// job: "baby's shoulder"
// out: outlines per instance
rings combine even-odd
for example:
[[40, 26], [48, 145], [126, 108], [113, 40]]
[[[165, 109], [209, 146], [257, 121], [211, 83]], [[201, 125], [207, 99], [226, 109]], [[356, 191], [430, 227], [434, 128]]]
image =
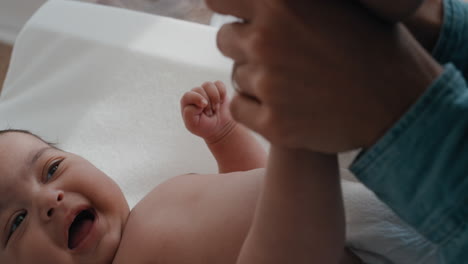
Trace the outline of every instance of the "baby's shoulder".
[[173, 178], [159, 185], [155, 188], [138, 203], [132, 210], [127, 221], [116, 257], [113, 264], [136, 263], [153, 263], [157, 264], [172, 263], [190, 263], [193, 256], [198, 250], [199, 243], [193, 243], [189, 234], [194, 232], [194, 226], [191, 220], [196, 213], [197, 204], [203, 191], [200, 180], [194, 175], [182, 175]]
[[114, 260], [113, 264], [140, 263], [152, 263], [156, 264], [173, 263], [189, 263], [177, 257], [177, 246], [184, 242], [182, 234], [184, 231], [180, 229], [181, 225], [181, 218], [174, 217], [167, 209], [161, 207], [148, 209], [151, 199], [146, 199], [139, 203], [131, 212], [126, 224], [121, 240], [118, 251]]
[[183, 233], [187, 231], [182, 229], [186, 225], [186, 218], [182, 216], [178, 216], [177, 211], [182, 212], [185, 203], [174, 201], [183, 197], [175, 192], [170, 196], [171, 189], [175, 191], [172, 186], [162, 185], [156, 188], [140, 201], [132, 210], [125, 226], [120, 245], [113, 264], [140, 263], [153, 263], [157, 264], [172, 263], [188, 263], [177, 250], [184, 241]]
[[[226, 236], [235, 236], [228, 230], [221, 235], [218, 231], [224, 228], [226, 222], [230, 222], [234, 218], [238, 219], [241, 226], [232, 230], [239, 230], [248, 229], [247, 225], [252, 217], [256, 199], [259, 192], [262, 171], [257, 169], [252, 171], [232, 173], [224, 175], [212, 174], [213, 175], [191, 174], [177, 176], [157, 186], [133, 208], [128, 219], [114, 264], [129, 263], [153, 263], [157, 264], [174, 263], [183, 264], [218, 263], [219, 248], [226, 244]], [[205, 261], [208, 259], [216, 259], [216, 261]]]
[[146, 223], [142, 214], [137, 211], [133, 210], [132, 211], [125, 226], [119, 247], [113, 262], [113, 264], [138, 263], [151, 263], [160, 264], [164, 263], [160, 255], [156, 252], [164, 252], [161, 248], [160, 239], [163, 237], [157, 233], [158, 229], [155, 229], [151, 223]]

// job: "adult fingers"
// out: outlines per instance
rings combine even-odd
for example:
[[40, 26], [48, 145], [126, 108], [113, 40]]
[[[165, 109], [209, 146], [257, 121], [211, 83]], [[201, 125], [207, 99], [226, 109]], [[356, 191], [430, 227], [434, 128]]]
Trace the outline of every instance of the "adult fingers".
[[257, 75], [253, 74], [254, 70], [254, 66], [250, 64], [235, 64], [233, 67], [232, 77], [233, 81], [233, 85], [238, 85], [235, 88], [237, 92], [245, 96], [252, 98], [257, 98], [258, 96], [255, 90], [255, 79]]
[[242, 124], [256, 132], [263, 135], [263, 129], [262, 125], [263, 113], [262, 114], [263, 109], [261, 103], [248, 97], [242, 95], [236, 94], [233, 98], [231, 102], [230, 109], [232, 117], [238, 122]]
[[217, 45], [219, 50], [226, 56], [231, 58], [236, 61], [240, 62], [244, 62], [246, 60], [245, 53], [242, 46], [242, 41], [244, 41], [246, 37], [248, 28], [248, 24], [236, 22], [223, 25], [217, 34]]
[[248, 0], [205, 0], [208, 7], [215, 12], [219, 13], [224, 14], [232, 15], [246, 20], [251, 20], [253, 16], [254, 5], [256, 1]]

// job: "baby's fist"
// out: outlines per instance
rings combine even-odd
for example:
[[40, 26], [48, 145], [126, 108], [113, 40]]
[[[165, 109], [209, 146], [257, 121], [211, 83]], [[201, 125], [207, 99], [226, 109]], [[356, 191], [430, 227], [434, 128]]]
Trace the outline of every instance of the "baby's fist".
[[193, 88], [192, 90], [184, 94], [181, 100], [181, 111], [186, 128], [192, 133], [209, 141], [217, 140], [216, 137], [221, 135], [223, 130], [233, 122], [234, 122], [229, 111], [229, 101], [226, 94], [226, 87], [220, 80], [215, 82], [206, 82], [200, 87]]

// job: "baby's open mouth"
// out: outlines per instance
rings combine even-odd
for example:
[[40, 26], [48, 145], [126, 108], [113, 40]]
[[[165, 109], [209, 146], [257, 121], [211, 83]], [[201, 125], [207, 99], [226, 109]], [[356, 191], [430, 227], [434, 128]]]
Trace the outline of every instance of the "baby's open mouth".
[[68, 248], [73, 249], [77, 247], [87, 236], [89, 234], [94, 222], [95, 218], [95, 214], [91, 209], [87, 209], [82, 211], [76, 216], [69, 229], [68, 240]]

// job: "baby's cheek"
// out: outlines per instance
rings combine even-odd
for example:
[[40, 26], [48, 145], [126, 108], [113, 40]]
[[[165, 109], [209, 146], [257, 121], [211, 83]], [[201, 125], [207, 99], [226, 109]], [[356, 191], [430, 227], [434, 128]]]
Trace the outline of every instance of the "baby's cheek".
[[101, 176], [97, 182], [96, 180], [96, 186], [101, 186], [98, 191], [100, 192], [100, 201], [94, 201], [97, 202], [102, 202], [103, 209], [106, 211], [113, 212], [117, 215], [121, 215], [128, 216], [129, 212], [128, 204], [123, 193], [121, 189], [115, 181], [110, 178], [106, 176]]
[[28, 234], [25, 233], [21, 239], [21, 243], [17, 243], [17, 250], [15, 253], [17, 261], [11, 263], [24, 264], [29, 264], [33, 263], [37, 264], [56, 263], [61, 263], [65, 264], [72, 263], [71, 257], [66, 250], [61, 248], [42, 232], [36, 229], [35, 231], [27, 230], [25, 231], [30, 233]]

